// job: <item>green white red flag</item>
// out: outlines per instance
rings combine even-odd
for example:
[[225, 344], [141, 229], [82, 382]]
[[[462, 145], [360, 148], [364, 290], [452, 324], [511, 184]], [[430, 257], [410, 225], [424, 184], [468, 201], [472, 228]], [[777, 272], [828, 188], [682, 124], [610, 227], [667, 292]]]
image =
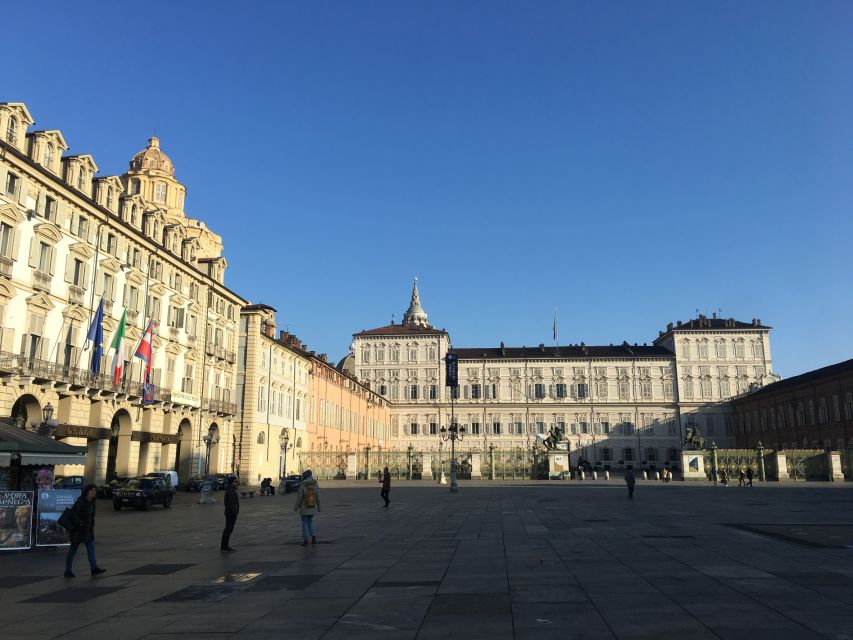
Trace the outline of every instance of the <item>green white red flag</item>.
[[121, 381], [124, 370], [124, 340], [126, 329], [126, 310], [124, 308], [120, 323], [113, 337], [110, 347], [114, 352], [112, 367], [113, 367], [113, 384], [118, 385]]

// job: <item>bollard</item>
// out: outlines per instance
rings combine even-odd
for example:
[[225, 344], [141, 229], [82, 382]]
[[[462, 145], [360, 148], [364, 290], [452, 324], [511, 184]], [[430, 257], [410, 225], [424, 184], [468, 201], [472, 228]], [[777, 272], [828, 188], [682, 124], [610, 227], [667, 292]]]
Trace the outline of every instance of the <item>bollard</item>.
[[593, 480], [597, 480], [598, 475], [596, 470], [593, 470], [592, 477]]

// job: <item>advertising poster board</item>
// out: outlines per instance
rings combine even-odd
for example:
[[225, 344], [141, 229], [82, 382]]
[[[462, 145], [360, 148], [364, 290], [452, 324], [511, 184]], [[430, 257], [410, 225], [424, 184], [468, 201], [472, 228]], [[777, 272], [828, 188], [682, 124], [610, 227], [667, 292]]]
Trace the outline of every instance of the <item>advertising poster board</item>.
[[32, 547], [33, 491], [0, 491], [0, 551], [9, 551], [19, 549], [28, 549]]
[[70, 544], [69, 532], [57, 523], [65, 508], [71, 508], [80, 494], [80, 490], [71, 490], [54, 490], [40, 491], [38, 495], [38, 523], [36, 531], [36, 546], [60, 546]]

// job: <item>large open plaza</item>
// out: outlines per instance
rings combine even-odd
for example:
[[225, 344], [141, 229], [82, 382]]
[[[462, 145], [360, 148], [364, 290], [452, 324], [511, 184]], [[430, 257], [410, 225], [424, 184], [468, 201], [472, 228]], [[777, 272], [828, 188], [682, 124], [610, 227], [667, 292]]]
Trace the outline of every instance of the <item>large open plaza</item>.
[[539, 638], [751, 638], [853, 638], [853, 486], [842, 483], [756, 483], [755, 488], [691, 483], [638, 482], [634, 501], [628, 500], [622, 480], [591, 482], [464, 482], [458, 495], [429, 482], [399, 482], [392, 485], [390, 509], [382, 509], [378, 483], [322, 482], [322, 511], [316, 519], [318, 544], [303, 547], [292, 494], [242, 499], [231, 554], [220, 554], [218, 542], [224, 519], [220, 492], [214, 505], [199, 504], [199, 493], [179, 493], [171, 509], [113, 511], [109, 501], [99, 500], [96, 530], [97, 559], [108, 571], [97, 579], [89, 577], [83, 551], [76, 560], [77, 578], [62, 578], [63, 551], [44, 550], [0, 557], [0, 627], [9, 638], [151, 640], [210, 638]]

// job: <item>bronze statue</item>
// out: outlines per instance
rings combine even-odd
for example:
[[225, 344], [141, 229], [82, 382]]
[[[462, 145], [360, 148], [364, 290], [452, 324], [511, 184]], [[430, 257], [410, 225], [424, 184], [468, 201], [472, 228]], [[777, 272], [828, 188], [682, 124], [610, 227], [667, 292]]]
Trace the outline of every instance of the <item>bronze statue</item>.
[[548, 451], [556, 449], [559, 443], [565, 442], [565, 433], [563, 429], [555, 425], [549, 429], [548, 437], [543, 440], [543, 444]]
[[692, 425], [688, 425], [685, 430], [685, 438], [683, 444], [683, 448], [686, 450], [701, 450], [706, 448], [706, 440], [700, 435], [698, 427]]

